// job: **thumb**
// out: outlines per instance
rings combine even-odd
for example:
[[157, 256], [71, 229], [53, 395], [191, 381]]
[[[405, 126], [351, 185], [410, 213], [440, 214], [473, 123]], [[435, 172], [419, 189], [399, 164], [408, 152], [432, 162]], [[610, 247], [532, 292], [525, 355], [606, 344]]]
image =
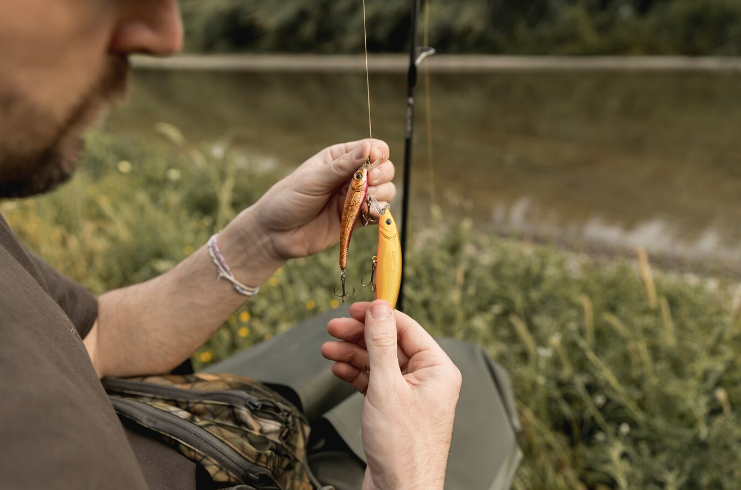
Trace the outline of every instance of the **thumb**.
[[369, 358], [370, 369], [372, 373], [392, 376], [401, 374], [399, 367], [397, 353], [397, 332], [396, 321], [393, 310], [388, 302], [381, 300], [377, 300], [371, 303], [366, 313], [364, 336]]

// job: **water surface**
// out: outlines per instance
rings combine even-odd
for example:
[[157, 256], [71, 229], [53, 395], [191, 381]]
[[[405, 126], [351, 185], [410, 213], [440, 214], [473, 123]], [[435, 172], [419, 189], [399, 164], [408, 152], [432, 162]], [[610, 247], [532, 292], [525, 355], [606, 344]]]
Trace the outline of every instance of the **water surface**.
[[[587, 248], [624, 251], [641, 244], [655, 255], [679, 261], [741, 266], [741, 75], [731, 73], [545, 72], [432, 74], [431, 87], [434, 160], [430, 168], [426, 150], [424, 98], [419, 88], [412, 199], [416, 218], [424, 219], [431, 193], [452, 216], [471, 216], [479, 226]], [[179, 126], [193, 142], [227, 142], [280, 166], [293, 167], [328, 144], [367, 137], [368, 129], [364, 73], [257, 73], [142, 70], [136, 73], [132, 101], [114, 114], [107, 124], [110, 130], [156, 139], [153, 125], [160, 120]], [[388, 141], [398, 170], [396, 181], [400, 188], [403, 153], [403, 121], [406, 89], [404, 74], [371, 75], [371, 94], [374, 136]]]

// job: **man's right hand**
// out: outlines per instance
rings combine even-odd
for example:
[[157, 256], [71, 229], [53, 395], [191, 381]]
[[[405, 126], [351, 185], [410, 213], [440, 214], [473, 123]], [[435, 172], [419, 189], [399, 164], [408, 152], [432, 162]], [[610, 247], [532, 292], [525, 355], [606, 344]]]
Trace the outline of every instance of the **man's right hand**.
[[322, 348], [322, 356], [335, 362], [332, 367], [333, 373], [366, 395], [362, 419], [363, 446], [368, 463], [362, 490], [407, 490], [422, 489], [437, 490], [443, 488], [448, 454], [451, 441], [455, 411], [461, 384], [461, 373], [431, 336], [415, 321], [403, 313], [392, 310], [389, 304], [381, 299], [370, 303], [354, 303], [350, 310], [351, 318], [333, 319], [328, 325], [328, 332], [340, 341], [326, 342]]

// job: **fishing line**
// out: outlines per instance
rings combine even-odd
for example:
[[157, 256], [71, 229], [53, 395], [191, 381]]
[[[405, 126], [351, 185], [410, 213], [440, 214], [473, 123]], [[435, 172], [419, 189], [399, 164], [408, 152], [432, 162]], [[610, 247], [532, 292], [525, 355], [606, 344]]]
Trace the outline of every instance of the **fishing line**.
[[363, 28], [364, 40], [365, 62], [366, 75], [367, 95], [368, 112], [369, 120], [369, 136], [372, 140], [372, 127], [371, 116], [370, 93], [368, 61], [367, 37], [366, 22], [366, 13], [365, 0], [363, 0]]

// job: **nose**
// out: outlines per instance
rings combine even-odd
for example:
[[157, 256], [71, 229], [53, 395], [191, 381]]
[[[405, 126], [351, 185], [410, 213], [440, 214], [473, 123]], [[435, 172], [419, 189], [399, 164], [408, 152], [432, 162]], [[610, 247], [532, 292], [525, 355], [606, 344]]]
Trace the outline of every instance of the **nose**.
[[160, 56], [166, 56], [174, 54], [182, 48], [183, 38], [183, 28], [178, 7], [177, 0], [124, 0], [119, 3], [118, 20], [111, 38], [109, 49], [112, 53], [133, 54], [139, 53]]

